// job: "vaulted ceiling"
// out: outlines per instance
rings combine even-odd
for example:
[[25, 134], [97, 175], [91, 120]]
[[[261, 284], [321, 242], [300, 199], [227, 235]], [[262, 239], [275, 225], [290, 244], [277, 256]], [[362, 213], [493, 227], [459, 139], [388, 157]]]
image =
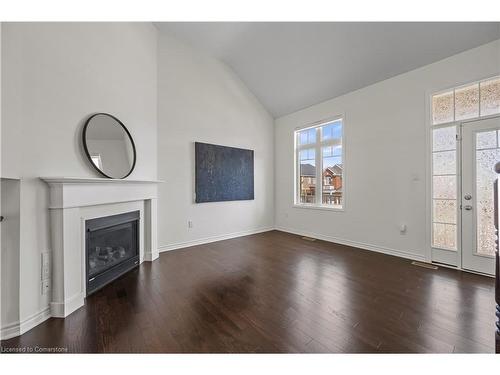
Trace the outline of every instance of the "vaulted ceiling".
[[431, 63], [500, 38], [500, 23], [281, 23], [156, 23], [157, 27], [221, 60], [231, 67], [274, 117], [278, 117]]

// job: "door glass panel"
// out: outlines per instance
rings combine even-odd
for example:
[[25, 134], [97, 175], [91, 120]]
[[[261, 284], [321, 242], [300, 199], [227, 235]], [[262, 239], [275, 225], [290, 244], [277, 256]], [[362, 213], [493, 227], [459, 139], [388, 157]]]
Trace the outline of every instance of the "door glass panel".
[[[493, 256], [495, 252], [495, 241], [496, 237], [494, 223], [494, 201], [493, 184], [497, 176], [494, 170], [494, 166], [500, 159], [500, 149], [497, 147], [488, 149], [476, 150], [476, 193], [477, 197], [476, 228], [476, 233], [477, 237], [476, 244], [476, 252], [481, 255], [488, 255]], [[485, 138], [486, 133], [490, 138], [489, 144], [496, 144], [497, 140], [497, 136], [496, 131], [485, 132], [477, 133], [476, 140], [477, 145], [479, 142], [479, 138]]]
[[496, 148], [497, 146], [497, 131], [493, 130], [494, 131], [487, 131], [476, 133], [476, 149], [485, 149]]

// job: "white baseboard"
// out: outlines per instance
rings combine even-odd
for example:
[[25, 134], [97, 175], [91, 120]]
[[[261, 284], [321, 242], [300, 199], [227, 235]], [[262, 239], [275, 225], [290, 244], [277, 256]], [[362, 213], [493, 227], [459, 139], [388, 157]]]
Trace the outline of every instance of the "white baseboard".
[[325, 241], [334, 243], [358, 248], [362, 249], [399, 257], [407, 259], [420, 261], [425, 262], [426, 260], [425, 256], [385, 247], [353, 241], [339, 238], [338, 237], [323, 235], [311, 232], [278, 226], [274, 229], [281, 231], [298, 235], [310, 237]]
[[77, 294], [69, 298], [63, 302], [51, 302], [50, 305], [51, 316], [58, 318], [64, 318], [84, 305], [84, 295], [81, 293], [77, 293]]
[[267, 227], [254, 230], [235, 232], [228, 234], [207, 237], [195, 240], [180, 242], [159, 247], [159, 252], [163, 252], [168, 251], [199, 245], [230, 239], [259, 233], [271, 231], [275, 229], [274, 227]]
[[1, 328], [0, 333], [0, 339], [4, 340], [21, 335], [35, 327], [51, 317], [50, 310], [49, 306], [43, 310], [39, 312], [32, 315], [20, 322], [18, 321]]
[[159, 252], [163, 252], [219, 241], [275, 230], [281, 231], [298, 235], [311, 237], [330, 242], [345, 245], [362, 249], [399, 257], [407, 259], [426, 262], [425, 256], [385, 247], [348, 240], [332, 236], [328, 236], [301, 230], [278, 226], [279, 227], [269, 227], [256, 230], [237, 232], [224, 235], [208, 237], [190, 241], [176, 243], [159, 247]]
[[1, 328], [0, 333], [0, 340], [4, 340], [21, 335], [20, 330], [20, 323], [18, 320], [17, 322], [11, 323]]
[[[153, 253], [152, 252], [148, 252], [144, 254], [144, 258], [143, 261], [151, 262], [157, 259], [158, 259], [159, 255], [157, 254], [153, 255]], [[141, 262], [142, 264], [142, 261]]]

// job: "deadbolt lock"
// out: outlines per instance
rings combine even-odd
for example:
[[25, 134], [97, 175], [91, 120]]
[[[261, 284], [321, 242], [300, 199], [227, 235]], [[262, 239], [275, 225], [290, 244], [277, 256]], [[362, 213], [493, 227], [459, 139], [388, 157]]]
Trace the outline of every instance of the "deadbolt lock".
[[464, 197], [465, 200], [471, 200], [472, 198], [473, 197], [469, 194], [466, 194]]

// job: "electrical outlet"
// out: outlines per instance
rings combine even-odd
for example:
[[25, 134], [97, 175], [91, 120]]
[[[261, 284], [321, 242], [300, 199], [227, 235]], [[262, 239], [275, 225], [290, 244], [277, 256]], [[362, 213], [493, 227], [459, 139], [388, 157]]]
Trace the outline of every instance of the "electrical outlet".
[[190, 219], [188, 222], [188, 228], [191, 229], [193, 228], [193, 223]]
[[41, 254], [41, 279], [42, 281], [50, 279], [50, 253], [48, 252], [44, 252], [42, 253]]
[[46, 280], [42, 281], [41, 289], [42, 294], [43, 295], [49, 294], [48, 293], [50, 289], [50, 280]]

